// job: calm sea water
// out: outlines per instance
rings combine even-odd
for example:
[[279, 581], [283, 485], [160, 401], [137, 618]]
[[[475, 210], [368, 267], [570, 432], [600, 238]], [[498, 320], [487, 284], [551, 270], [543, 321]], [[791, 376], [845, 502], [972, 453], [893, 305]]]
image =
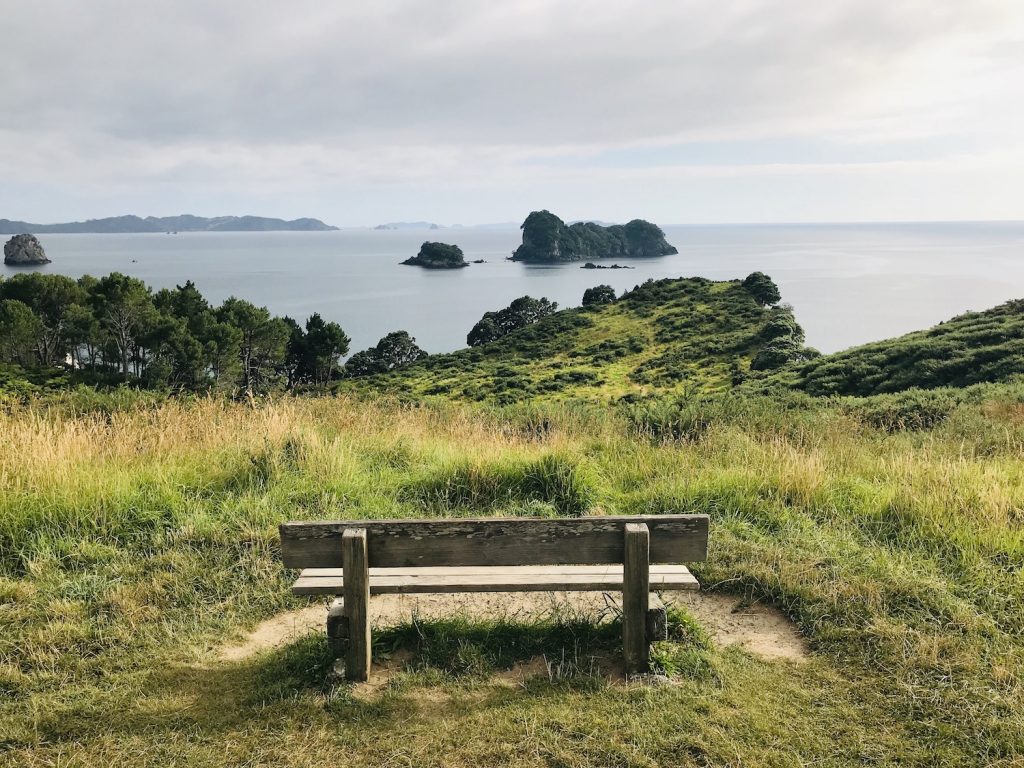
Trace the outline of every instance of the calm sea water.
[[[758, 269], [773, 276], [786, 301], [792, 304], [812, 346], [828, 352], [922, 328], [969, 309], [984, 309], [1011, 298], [1024, 298], [1024, 223], [697, 226], [664, 228], [668, 239], [681, 253], [660, 259], [628, 261], [635, 270], [582, 270], [578, 264], [548, 267], [528, 266], [505, 260], [521, 240], [519, 230], [376, 231], [358, 229], [324, 232], [41, 235], [40, 240], [53, 263], [37, 269], [74, 276], [121, 271], [157, 287], [171, 287], [191, 279], [212, 302], [235, 295], [301, 320], [314, 311], [340, 323], [353, 339], [352, 351], [368, 347], [389, 331], [405, 328], [430, 352], [450, 351], [465, 346], [466, 333], [485, 311], [501, 308], [520, 295], [546, 296], [564, 306], [577, 306], [585, 288], [605, 282], [620, 291], [650, 278], [700, 276], [716, 279], [740, 278]], [[415, 253], [425, 238], [457, 243], [469, 259], [488, 262], [453, 271], [430, 271], [397, 263]], [[17, 270], [4, 266], [0, 274], [11, 275]]]

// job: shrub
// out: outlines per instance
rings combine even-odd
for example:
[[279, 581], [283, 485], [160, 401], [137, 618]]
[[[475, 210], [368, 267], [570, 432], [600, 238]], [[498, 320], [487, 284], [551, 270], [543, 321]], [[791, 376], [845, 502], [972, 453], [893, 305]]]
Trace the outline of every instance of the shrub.
[[583, 295], [582, 302], [582, 306], [586, 307], [591, 306], [599, 306], [616, 302], [616, 295], [614, 289], [608, 285], [599, 285], [594, 287], [586, 289]]

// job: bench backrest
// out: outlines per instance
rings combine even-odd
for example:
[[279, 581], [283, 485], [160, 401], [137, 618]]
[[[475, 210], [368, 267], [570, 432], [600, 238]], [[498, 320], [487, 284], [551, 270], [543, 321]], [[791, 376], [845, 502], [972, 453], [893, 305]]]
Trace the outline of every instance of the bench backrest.
[[568, 518], [473, 518], [418, 520], [328, 521], [289, 522], [279, 526], [284, 566], [291, 568], [329, 568], [342, 566], [342, 533], [349, 528], [366, 528], [369, 567], [563, 565], [622, 564], [624, 556], [624, 531], [626, 523], [647, 523], [650, 535], [650, 563], [686, 563], [706, 560], [709, 522], [706, 514], [682, 515], [614, 516]]

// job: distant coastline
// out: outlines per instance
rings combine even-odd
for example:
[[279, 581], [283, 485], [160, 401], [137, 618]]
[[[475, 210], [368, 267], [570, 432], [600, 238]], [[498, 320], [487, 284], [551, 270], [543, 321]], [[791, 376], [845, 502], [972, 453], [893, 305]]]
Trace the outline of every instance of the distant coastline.
[[223, 216], [210, 218], [186, 214], [166, 217], [142, 217], [130, 215], [52, 224], [40, 224], [0, 219], [0, 234], [97, 233], [114, 234], [118, 233], [205, 232], [297, 231], [333, 231], [339, 229], [314, 218], [302, 218], [291, 220], [254, 216]]

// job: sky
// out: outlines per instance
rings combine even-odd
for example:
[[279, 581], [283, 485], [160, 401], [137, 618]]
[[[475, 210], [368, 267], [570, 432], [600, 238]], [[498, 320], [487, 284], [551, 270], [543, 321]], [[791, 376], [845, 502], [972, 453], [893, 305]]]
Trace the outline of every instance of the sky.
[[512, 0], [496, 3], [471, 0], [288, 0], [87, 0], [33, 0], [6, 4], [0, 57], [0, 217], [45, 223], [126, 214], [314, 216], [341, 227], [407, 220], [470, 224], [522, 220], [531, 209], [547, 208], [567, 219], [627, 220], [639, 216], [665, 225], [690, 223], [1024, 219], [1024, 2], [1017, 0]]

